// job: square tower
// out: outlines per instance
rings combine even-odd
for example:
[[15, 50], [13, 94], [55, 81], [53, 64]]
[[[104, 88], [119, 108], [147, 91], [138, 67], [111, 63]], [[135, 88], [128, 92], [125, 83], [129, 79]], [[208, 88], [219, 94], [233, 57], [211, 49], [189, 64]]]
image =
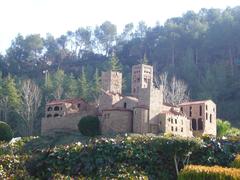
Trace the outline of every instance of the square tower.
[[104, 91], [107, 91], [113, 93], [117, 93], [121, 94], [122, 92], [122, 74], [121, 72], [113, 71], [108, 71], [106, 72], [102, 72], [101, 77], [101, 86]]
[[140, 96], [139, 95], [139, 92], [141, 88], [147, 88], [149, 83], [150, 83], [151, 87], [153, 84], [153, 67], [149, 65], [141, 64], [137, 64], [139, 65], [134, 65], [132, 68], [132, 81], [131, 94], [136, 97]]

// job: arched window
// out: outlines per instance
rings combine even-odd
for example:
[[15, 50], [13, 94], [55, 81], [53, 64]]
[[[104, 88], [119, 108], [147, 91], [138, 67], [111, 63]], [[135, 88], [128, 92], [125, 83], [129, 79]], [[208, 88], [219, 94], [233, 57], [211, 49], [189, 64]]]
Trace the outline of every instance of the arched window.
[[59, 109], [59, 106], [55, 106], [54, 109], [54, 111], [59, 111], [60, 107]]
[[200, 104], [199, 111], [199, 115], [202, 116], [202, 106]]
[[196, 126], [197, 124], [196, 123], [196, 119], [192, 119], [192, 130], [197, 130]]
[[53, 108], [51, 106], [47, 108], [47, 111], [52, 111]]
[[125, 101], [124, 103], [124, 107], [126, 110], [127, 106], [127, 103]]
[[54, 114], [54, 117], [58, 117], [60, 115], [58, 114]]
[[210, 114], [210, 123], [212, 123], [212, 114]]
[[47, 117], [48, 118], [52, 117], [52, 115], [50, 114], [48, 114]]
[[202, 118], [199, 118], [198, 121], [198, 130], [203, 130], [203, 123]]

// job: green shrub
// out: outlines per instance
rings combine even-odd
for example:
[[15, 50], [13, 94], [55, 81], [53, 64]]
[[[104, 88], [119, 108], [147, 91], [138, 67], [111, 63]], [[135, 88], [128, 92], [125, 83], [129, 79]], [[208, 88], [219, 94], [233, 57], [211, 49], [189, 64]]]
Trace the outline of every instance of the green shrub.
[[25, 163], [29, 158], [29, 156], [25, 155], [21, 156], [19, 155], [4, 155], [0, 156], [0, 179], [32, 179], [29, 175], [25, 167]]
[[98, 118], [99, 117], [91, 116], [87, 116], [85, 117], [84, 117], [80, 120], [78, 124], [78, 128], [81, 133], [86, 136], [95, 136], [100, 134], [100, 122]]
[[232, 127], [232, 126], [230, 122], [219, 119], [217, 119], [217, 135], [218, 137], [227, 136], [239, 136], [240, 134], [240, 130], [237, 128]]
[[199, 180], [197, 179], [205, 180], [212, 179], [210, 180], [227, 179], [240, 179], [240, 169], [232, 168], [226, 168], [218, 166], [204, 166], [194, 165], [191, 165], [187, 166], [182, 170], [178, 176], [178, 180]]
[[236, 168], [240, 168], [240, 155], [238, 154], [235, 158], [233, 162], [232, 163], [232, 167]]
[[13, 135], [12, 129], [11, 128], [7, 123], [0, 121], [0, 141], [10, 141], [12, 139]]

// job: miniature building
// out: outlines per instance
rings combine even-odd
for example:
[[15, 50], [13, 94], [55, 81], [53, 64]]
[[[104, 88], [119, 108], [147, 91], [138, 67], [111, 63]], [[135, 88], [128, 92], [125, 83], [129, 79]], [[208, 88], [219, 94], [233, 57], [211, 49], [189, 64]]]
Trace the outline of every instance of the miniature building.
[[41, 127], [41, 134], [44, 135], [53, 133], [57, 131], [78, 131], [78, 127], [77, 125], [79, 122], [80, 118], [89, 115], [97, 115], [97, 110], [95, 106], [93, 105], [88, 104], [87, 102], [82, 99], [67, 99], [65, 100], [57, 100], [51, 101], [46, 104], [45, 112], [45, 116], [42, 120]]
[[137, 64], [139, 65], [134, 65], [132, 68], [132, 84], [131, 91], [133, 96], [138, 97], [140, 89], [145, 88], [147, 88], [149, 82], [151, 82], [151, 86], [152, 85], [153, 79], [153, 67], [149, 65], [141, 64]]
[[206, 134], [212, 135], [216, 136], [216, 104], [211, 100], [206, 100], [202, 101], [198, 101], [190, 102], [183, 103], [179, 105], [182, 112], [187, 115], [188, 119], [192, 120], [191, 121], [191, 126], [194, 136], [198, 136]]
[[102, 88], [102, 92], [99, 98], [99, 106], [93, 106], [81, 99], [69, 100], [58, 100], [47, 103], [46, 108], [46, 116], [42, 121], [42, 134], [46, 134], [58, 129], [63, 129], [72, 131], [77, 129], [77, 125], [81, 117], [88, 115], [98, 115], [100, 119], [100, 126], [102, 134], [117, 133], [152, 133], [157, 134], [170, 133], [181, 136], [188, 137], [198, 136], [206, 134], [216, 136], [216, 106], [214, 102], [210, 100], [187, 102], [174, 106], [163, 103], [163, 87], [155, 88], [153, 82], [153, 67], [149, 65], [140, 64], [132, 66], [132, 88], [131, 90], [132, 96], [122, 96], [122, 73], [114, 71], [102, 72], [101, 80]]

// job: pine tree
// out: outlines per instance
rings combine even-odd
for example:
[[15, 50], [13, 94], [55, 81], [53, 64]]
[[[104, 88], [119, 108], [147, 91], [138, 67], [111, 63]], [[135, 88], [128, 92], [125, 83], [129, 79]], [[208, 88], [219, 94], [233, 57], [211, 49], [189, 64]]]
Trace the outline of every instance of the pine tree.
[[3, 117], [1, 117], [3, 121], [8, 121], [8, 116], [10, 112], [18, 112], [19, 108], [20, 110], [21, 99], [20, 94], [17, 89], [16, 84], [13, 78], [9, 76], [7, 78], [3, 80], [2, 85], [2, 95], [0, 99], [0, 108], [3, 113]]
[[83, 98], [87, 100], [89, 99], [89, 86], [87, 80], [86, 74], [85, 73], [84, 68], [82, 68], [82, 72], [80, 77], [79, 80], [80, 88], [79, 88], [80, 90], [79, 95]]
[[73, 75], [71, 73], [69, 76], [65, 76], [64, 83], [64, 93], [65, 91], [64, 95], [64, 98], [76, 98], [77, 96], [77, 82]]
[[115, 54], [116, 53], [113, 53], [109, 61], [109, 69], [113, 71], [121, 71], [122, 68], [121, 67], [119, 60]]
[[98, 69], [96, 69], [95, 73], [93, 79], [94, 77], [93, 81], [92, 90], [93, 98], [98, 98], [101, 88], [101, 84], [100, 81], [101, 79], [99, 75]]

